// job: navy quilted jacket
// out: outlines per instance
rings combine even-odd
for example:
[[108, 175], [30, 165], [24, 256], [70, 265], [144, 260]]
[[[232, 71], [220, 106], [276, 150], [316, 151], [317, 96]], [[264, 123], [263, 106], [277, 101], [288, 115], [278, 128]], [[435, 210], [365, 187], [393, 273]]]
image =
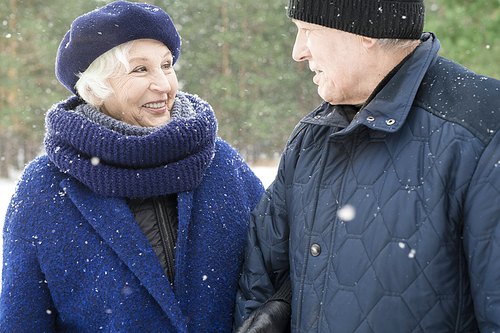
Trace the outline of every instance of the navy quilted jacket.
[[297, 332], [500, 332], [500, 132], [500, 81], [478, 75], [453, 62], [438, 56], [440, 44], [434, 34], [425, 34], [423, 43], [388, 83], [351, 123], [347, 123], [342, 106], [323, 104], [302, 120], [304, 127], [288, 144], [282, 156], [277, 177], [252, 214], [244, 268], [237, 299], [236, 326], [275, 292], [289, 276], [293, 287], [292, 312], [292, 331]]

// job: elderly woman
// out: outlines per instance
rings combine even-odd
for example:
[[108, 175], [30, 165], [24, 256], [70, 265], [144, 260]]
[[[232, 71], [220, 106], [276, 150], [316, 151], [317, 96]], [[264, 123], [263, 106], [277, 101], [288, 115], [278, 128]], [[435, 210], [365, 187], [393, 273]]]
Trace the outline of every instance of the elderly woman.
[[56, 73], [60, 82], [76, 95], [52, 107], [47, 114], [45, 148], [47, 153], [29, 164], [21, 177], [7, 213], [4, 232], [4, 259], [0, 325], [0, 332], [225, 332], [231, 330], [236, 287], [242, 261], [247, 223], [250, 213], [263, 191], [262, 185], [242, 159], [229, 145], [216, 136], [217, 123], [211, 107], [198, 97], [179, 92], [177, 78], [173, 66], [179, 56], [180, 38], [167, 13], [152, 5], [117, 1], [77, 18], [60, 44], [56, 61]]

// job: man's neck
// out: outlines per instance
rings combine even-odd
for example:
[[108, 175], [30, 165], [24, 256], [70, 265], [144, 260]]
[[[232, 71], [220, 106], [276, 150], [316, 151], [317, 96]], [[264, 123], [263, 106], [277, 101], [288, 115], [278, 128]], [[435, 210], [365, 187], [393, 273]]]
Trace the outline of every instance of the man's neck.
[[409, 58], [410, 59], [416, 50], [418, 46], [418, 44], [411, 52], [407, 53], [405, 53], [406, 55], [398, 62], [396, 66], [392, 67], [388, 72], [380, 81], [376, 86], [375, 88], [366, 101], [360, 106], [360, 111], [365, 106], [370, 103], [373, 99], [386, 85], [401, 68], [406, 62]]

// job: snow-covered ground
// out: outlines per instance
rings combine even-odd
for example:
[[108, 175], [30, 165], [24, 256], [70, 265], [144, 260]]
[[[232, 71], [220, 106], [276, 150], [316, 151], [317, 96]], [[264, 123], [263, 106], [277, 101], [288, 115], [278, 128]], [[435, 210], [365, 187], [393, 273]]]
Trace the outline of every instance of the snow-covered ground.
[[268, 166], [255, 166], [251, 168], [258, 177], [259, 177], [263, 184], [266, 189], [274, 180], [277, 172], [277, 166], [270, 167]]
[[[3, 247], [3, 238], [1, 232], [3, 229], [3, 225], [6, 211], [11, 197], [15, 190], [16, 180], [8, 180], [0, 178], [0, 276], [3, 266], [2, 261], [3, 257], [2, 253]], [[1, 283], [0, 288], [1, 290]]]
[[[8, 180], [4, 179], [0, 179], [0, 236], [3, 229], [3, 225], [7, 208], [12, 195], [14, 192], [17, 179]], [[269, 186], [274, 179], [277, 171], [277, 167], [272, 167], [257, 166], [251, 168], [255, 173], [261, 180], [265, 187]], [[1, 275], [2, 261], [2, 237], [0, 237], [0, 273]]]
[[[15, 187], [16, 183], [16, 180], [11, 180], [1, 179], [0, 177], [0, 222], [3, 226], [3, 223], [8, 204], [12, 195], [14, 192]], [[0, 241], [1, 243], [1, 238]]]

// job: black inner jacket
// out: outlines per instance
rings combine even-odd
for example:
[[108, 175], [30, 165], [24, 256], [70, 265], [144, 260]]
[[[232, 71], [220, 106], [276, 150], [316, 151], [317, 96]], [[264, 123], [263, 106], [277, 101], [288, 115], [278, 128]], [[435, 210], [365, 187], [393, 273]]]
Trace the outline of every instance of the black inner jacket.
[[171, 284], [174, 285], [175, 273], [175, 248], [177, 240], [178, 225], [177, 202], [177, 194], [171, 194], [155, 197], [127, 199], [127, 203], [141, 229], [152, 246]]

